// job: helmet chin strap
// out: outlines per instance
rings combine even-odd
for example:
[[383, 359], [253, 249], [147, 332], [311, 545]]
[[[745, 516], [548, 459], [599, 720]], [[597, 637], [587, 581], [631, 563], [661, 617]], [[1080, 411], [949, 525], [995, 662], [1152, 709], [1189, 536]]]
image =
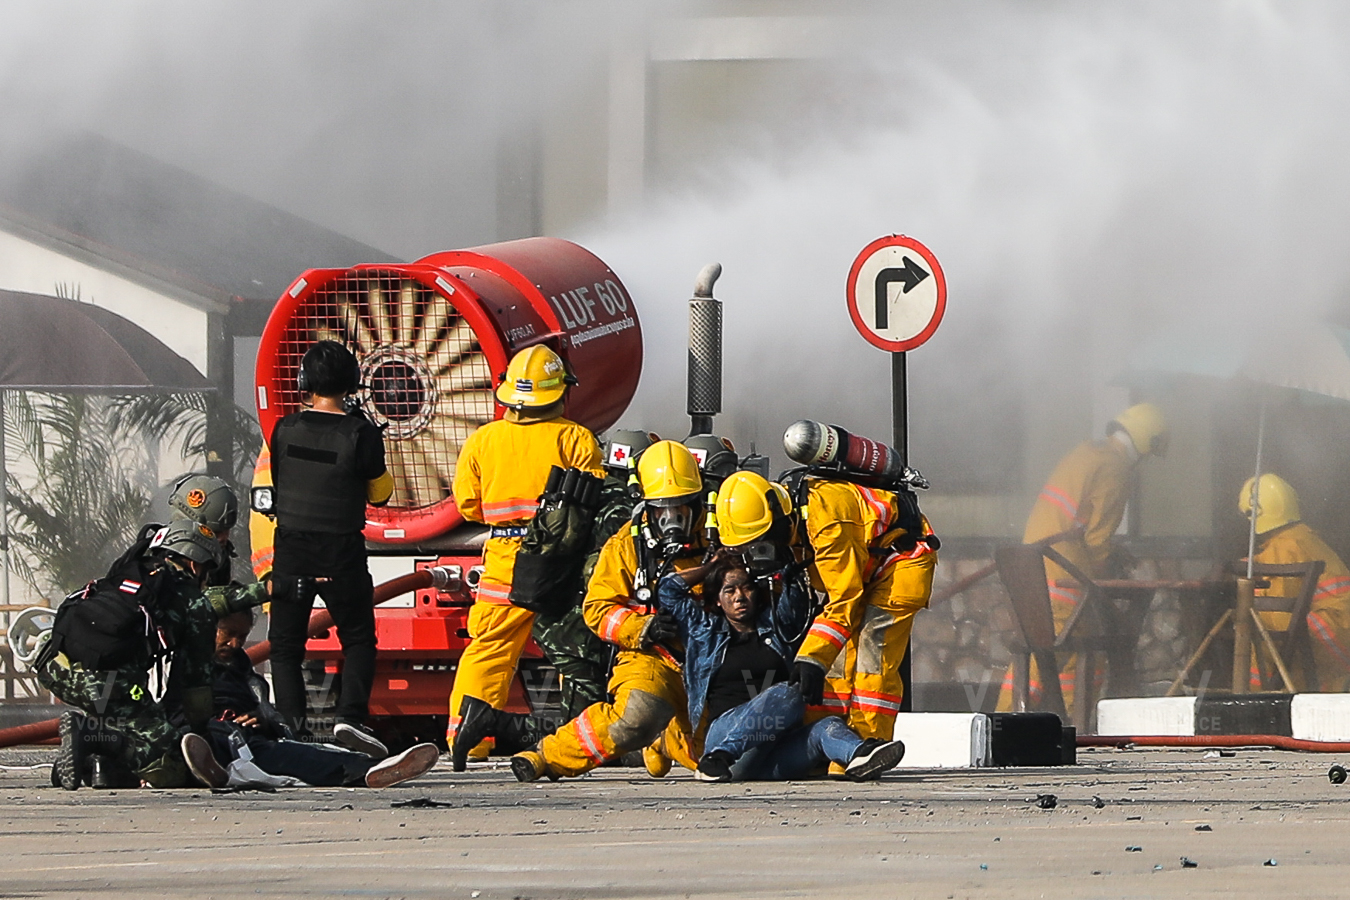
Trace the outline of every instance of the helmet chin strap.
[[1134, 442], [1130, 435], [1122, 429], [1113, 432], [1112, 439], [1118, 443], [1124, 448], [1131, 463], [1136, 463], [1141, 459], [1141, 455], [1135, 446]]

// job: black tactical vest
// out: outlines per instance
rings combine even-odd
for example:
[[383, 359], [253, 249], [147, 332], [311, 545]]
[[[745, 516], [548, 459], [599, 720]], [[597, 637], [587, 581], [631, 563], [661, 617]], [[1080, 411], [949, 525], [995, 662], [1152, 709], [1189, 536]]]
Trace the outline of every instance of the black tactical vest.
[[284, 417], [275, 428], [271, 453], [275, 476], [276, 518], [280, 527], [298, 531], [333, 533], [360, 532], [365, 525], [367, 483], [357, 475], [355, 462], [358, 432], [367, 422], [362, 417], [333, 415], [309, 416], [299, 413]]

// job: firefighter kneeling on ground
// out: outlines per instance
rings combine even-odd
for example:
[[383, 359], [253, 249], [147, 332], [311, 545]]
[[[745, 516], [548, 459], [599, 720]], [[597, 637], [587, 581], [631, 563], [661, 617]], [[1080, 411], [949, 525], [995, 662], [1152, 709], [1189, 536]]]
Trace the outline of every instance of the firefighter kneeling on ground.
[[[701, 535], [702, 485], [696, 461], [686, 448], [673, 441], [660, 441], [646, 450], [636, 467], [643, 498], [628, 530], [616, 534], [605, 544], [590, 580], [582, 609], [587, 624], [603, 639], [619, 648], [609, 688], [613, 701], [597, 703], [540, 741], [537, 748], [518, 753], [512, 759], [512, 773], [523, 783], [543, 777], [577, 776], [628, 752], [643, 749], [671, 729], [688, 736], [687, 703], [679, 661], [682, 648], [672, 640], [678, 630], [673, 618], [655, 611], [655, 587], [661, 576], [700, 565], [705, 551]], [[697, 766], [689, 750], [683, 746], [669, 749], [688, 769]], [[517, 727], [520, 717], [498, 717], [495, 728]]]
[[[796, 655], [792, 680], [798, 683], [808, 707], [808, 721], [828, 714], [845, 717], [850, 728], [863, 739], [891, 740], [904, 691], [899, 668], [909, 642], [914, 615], [928, 604], [939, 543], [911, 496], [824, 477], [806, 476], [798, 487], [795, 501], [790, 490], [749, 471], [732, 473], [719, 491], [716, 512], [721, 543], [742, 552], [753, 569], [768, 572], [791, 561], [795, 549], [806, 554], [812, 586], [828, 595], [823, 611], [815, 618]], [[831, 764], [831, 774], [842, 774], [842, 766]]]
[[[1256, 564], [1286, 565], [1320, 561], [1324, 562], [1306, 617], [1314, 673], [1294, 667], [1295, 689], [1328, 692], [1350, 691], [1350, 571], [1341, 559], [1308, 524], [1302, 521], [1298, 495], [1290, 484], [1275, 474], [1260, 475], [1259, 490], [1255, 497]], [[1280, 683], [1271, 658], [1253, 641], [1252, 690], [1262, 690], [1262, 683]], [[1300, 578], [1272, 577], [1267, 586], [1256, 588], [1256, 597], [1297, 597], [1303, 588]], [[1246, 480], [1239, 497], [1239, 508], [1244, 515], [1252, 516], [1254, 479]], [[1288, 613], [1261, 611], [1261, 619], [1272, 629], [1288, 628]]]
[[[221, 542], [208, 527], [178, 518], [155, 532], [145, 528], [137, 542], [111, 567], [107, 575], [68, 597], [57, 611], [54, 625], [33, 666], [41, 685], [63, 701], [82, 710], [63, 714], [60, 724], [61, 747], [52, 778], [68, 790], [76, 790], [84, 776], [84, 761], [99, 755], [133, 781], [159, 788], [184, 787], [190, 783], [184, 753], [190, 738], [204, 733], [212, 713], [211, 674], [217, 616], [261, 604], [267, 597], [264, 585], [202, 589], [213, 569], [226, 563]], [[181, 711], [185, 721], [173, 720], [150, 692], [150, 669], [170, 658], [166, 695]]]
[[[503, 418], [479, 427], [464, 443], [456, 468], [453, 489], [456, 505], [465, 518], [492, 526], [483, 554], [484, 569], [468, 619], [469, 643], [460, 658], [450, 697], [447, 739], [457, 769], [464, 766], [464, 753], [453, 752], [467, 698], [474, 698], [496, 711], [505, 706], [520, 656], [536, 622], [535, 613], [511, 603], [517, 556], [553, 467], [578, 470], [598, 478], [604, 475], [598, 443], [588, 428], [562, 417], [567, 389], [576, 379], [566, 372], [562, 359], [548, 347], [536, 344], [514, 355], [496, 393], [497, 401], [507, 408]], [[591, 665], [567, 666], [570, 661], [586, 662], [581, 655], [562, 652], [550, 656], [550, 640], [561, 640], [568, 632], [566, 625], [551, 621], [535, 637], [550, 660], [555, 657], [564, 678], [581, 680], [594, 674]], [[479, 704], [468, 704], [475, 717], [492, 717]], [[487, 755], [486, 744], [474, 750], [480, 758]]]

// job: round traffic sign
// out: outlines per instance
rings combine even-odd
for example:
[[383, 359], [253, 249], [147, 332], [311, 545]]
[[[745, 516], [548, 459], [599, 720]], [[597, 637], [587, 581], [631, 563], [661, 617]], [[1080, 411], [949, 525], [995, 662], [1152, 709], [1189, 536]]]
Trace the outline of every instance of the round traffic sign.
[[847, 298], [849, 313], [859, 333], [870, 343], [884, 350], [895, 351], [911, 350], [927, 341], [937, 329], [945, 312], [946, 294], [945, 276], [935, 256], [920, 242], [902, 235], [891, 235], [874, 241], [865, 247], [853, 263], [848, 277]]

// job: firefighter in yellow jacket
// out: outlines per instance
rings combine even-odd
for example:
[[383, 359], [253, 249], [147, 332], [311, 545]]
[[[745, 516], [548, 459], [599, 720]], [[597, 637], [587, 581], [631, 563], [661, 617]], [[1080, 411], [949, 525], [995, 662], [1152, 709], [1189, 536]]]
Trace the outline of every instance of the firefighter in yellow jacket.
[[[1299, 499], [1292, 486], [1276, 474], [1262, 474], [1256, 500], [1255, 524], [1257, 535], [1256, 563], [1282, 565], [1321, 561], [1325, 564], [1317, 584], [1306, 620], [1316, 678], [1296, 668], [1293, 673], [1297, 689], [1342, 692], [1350, 690], [1350, 572], [1340, 558], [1300, 516]], [[1303, 586], [1299, 578], [1271, 578], [1269, 587], [1257, 587], [1256, 596], [1297, 597]], [[1253, 669], [1252, 687], [1259, 690], [1263, 679], [1267, 683], [1281, 683], [1273, 663], [1254, 640], [1254, 654], [1262, 659], [1261, 670]], [[1254, 479], [1248, 479], [1239, 496], [1239, 509], [1251, 517]], [[1261, 617], [1272, 629], [1285, 630], [1288, 626], [1289, 615], [1275, 612], [1261, 612]], [[1293, 667], [1297, 661], [1287, 658], [1286, 663]]]
[[864, 738], [891, 739], [905, 689], [899, 671], [917, 611], [928, 606], [938, 543], [926, 519], [895, 492], [810, 476], [804, 483], [804, 508], [795, 510], [787, 490], [750, 471], [732, 473], [719, 492], [716, 513], [720, 539], [727, 547], [743, 550], [752, 568], [782, 566], [793, 542], [809, 546], [811, 585], [828, 596], [823, 611], [815, 618], [796, 655], [793, 679], [801, 685], [804, 699], [820, 714], [845, 716], [851, 729]]
[[[631, 529], [620, 530], [603, 547], [589, 583], [582, 611], [588, 626], [604, 640], [620, 648], [608, 688], [614, 701], [594, 704], [540, 742], [538, 748], [515, 755], [511, 768], [519, 781], [532, 781], [544, 776], [577, 776], [627, 752], [645, 748], [670, 728], [686, 737], [691, 731], [677, 645], [671, 643], [677, 631], [673, 618], [655, 611], [655, 585], [665, 574], [697, 566], [702, 562], [701, 520], [702, 486], [698, 464], [687, 448], [673, 441], [657, 441], [639, 459], [637, 473], [644, 501], [644, 510]], [[697, 764], [688, 749], [669, 750], [684, 765], [693, 770]]]
[[519, 351], [511, 360], [495, 397], [507, 409], [503, 418], [480, 427], [465, 441], [456, 469], [452, 493], [463, 517], [492, 526], [484, 551], [484, 570], [468, 620], [469, 643], [460, 659], [450, 698], [448, 740], [452, 741], [464, 696], [477, 697], [499, 710], [505, 705], [520, 655], [531, 635], [534, 613], [511, 605], [510, 595], [515, 559], [528, 521], [533, 517], [551, 467], [576, 468], [603, 477], [599, 445], [589, 429], [562, 417], [566, 388], [576, 380], [566, 372], [562, 359], [548, 347], [538, 345]]
[[[1108, 575], [1112, 535], [1118, 530], [1136, 479], [1138, 463], [1147, 456], [1165, 456], [1169, 434], [1161, 409], [1150, 403], [1139, 403], [1123, 411], [1107, 427], [1107, 440], [1081, 443], [1059, 462], [1036, 500], [1024, 531], [1023, 542], [1029, 544], [1055, 539], [1051, 546], [1091, 579]], [[1056, 629], [1060, 629], [1074, 611], [1085, 593], [1066, 569], [1046, 559], [1046, 575]], [[1074, 707], [1076, 658], [1071, 654], [1065, 661], [1058, 677], [1067, 711]], [[1012, 676], [1009, 668], [999, 700], [999, 711], [1012, 710]], [[1030, 702], [1038, 703], [1042, 694], [1040, 675], [1033, 659], [1030, 675]]]

